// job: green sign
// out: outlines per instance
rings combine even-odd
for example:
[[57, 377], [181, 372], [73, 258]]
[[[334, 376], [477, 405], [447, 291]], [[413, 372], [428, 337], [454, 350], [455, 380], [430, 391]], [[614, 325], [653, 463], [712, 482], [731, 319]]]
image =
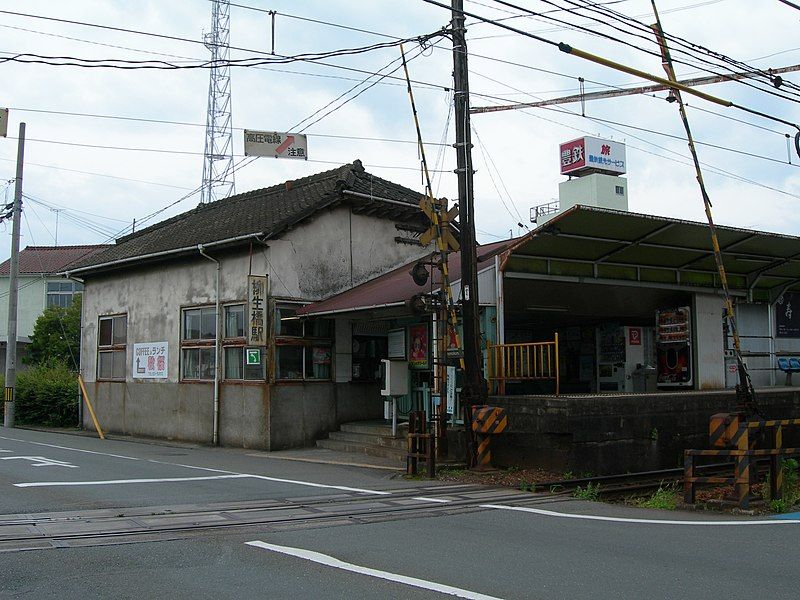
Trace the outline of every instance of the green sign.
[[257, 348], [247, 348], [246, 351], [246, 365], [261, 365], [261, 349]]

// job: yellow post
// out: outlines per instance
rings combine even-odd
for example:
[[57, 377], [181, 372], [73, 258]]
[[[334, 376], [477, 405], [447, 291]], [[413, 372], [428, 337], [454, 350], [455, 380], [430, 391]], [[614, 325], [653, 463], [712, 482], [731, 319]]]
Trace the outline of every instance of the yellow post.
[[559, 362], [559, 337], [557, 331], [555, 334], [555, 370], [556, 392], [556, 396], [558, 396], [560, 392], [560, 385]]
[[104, 434], [100, 426], [95, 413], [93, 407], [91, 403], [83, 380], [81, 375], [78, 375], [78, 381], [86, 404], [89, 410], [93, 423], [98, 434], [101, 439], [105, 439]]

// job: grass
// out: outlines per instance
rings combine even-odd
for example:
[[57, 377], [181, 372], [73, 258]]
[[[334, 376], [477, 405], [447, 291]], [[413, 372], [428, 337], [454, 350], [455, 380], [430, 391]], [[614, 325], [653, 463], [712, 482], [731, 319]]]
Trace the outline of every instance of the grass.
[[652, 494], [649, 498], [636, 500], [635, 505], [641, 508], [669, 510], [675, 510], [679, 499], [679, 493], [674, 487], [665, 487], [659, 486], [659, 489]]
[[599, 497], [600, 484], [587, 483], [586, 487], [578, 486], [573, 493], [573, 497], [578, 499], [592, 501], [597, 501]]

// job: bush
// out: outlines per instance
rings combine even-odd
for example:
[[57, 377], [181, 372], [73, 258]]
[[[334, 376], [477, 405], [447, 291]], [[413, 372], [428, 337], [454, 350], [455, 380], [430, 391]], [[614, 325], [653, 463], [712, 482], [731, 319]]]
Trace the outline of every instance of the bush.
[[65, 365], [56, 361], [36, 366], [17, 375], [15, 402], [15, 420], [18, 425], [39, 425], [55, 427], [76, 426], [78, 418], [78, 396], [79, 390], [76, 374]]

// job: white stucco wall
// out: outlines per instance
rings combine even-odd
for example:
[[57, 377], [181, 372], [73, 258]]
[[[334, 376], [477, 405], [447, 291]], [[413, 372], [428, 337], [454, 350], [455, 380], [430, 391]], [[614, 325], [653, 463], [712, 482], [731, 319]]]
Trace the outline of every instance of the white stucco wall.
[[[339, 207], [320, 214], [277, 239], [269, 240], [266, 248], [254, 243], [252, 258], [246, 250], [225, 254], [211, 247], [206, 253], [221, 259], [221, 302], [240, 302], [246, 300], [246, 279], [252, 260], [252, 274], [269, 274], [271, 296], [309, 301], [325, 298], [424, 254], [425, 250], [417, 246], [396, 243], [394, 239], [398, 234], [393, 221], [352, 214], [347, 207]], [[215, 297], [215, 264], [199, 254], [195, 257], [124, 270], [102, 277], [88, 277], [85, 284], [82, 347], [82, 371], [86, 381], [96, 381], [98, 316], [122, 313], [128, 314], [128, 349], [126, 379], [131, 382], [132, 343], [169, 342], [168, 381], [179, 382], [181, 307], [214, 303]], [[337, 369], [338, 379], [343, 378], [344, 368]], [[337, 347], [337, 354], [347, 354]]]
[[[35, 322], [44, 310], [46, 301], [46, 280], [39, 276], [32, 277], [26, 276], [20, 276], [19, 281], [17, 338], [29, 338], [33, 333]], [[8, 305], [9, 277], [0, 277], [0, 340], [7, 341], [8, 319]]]

